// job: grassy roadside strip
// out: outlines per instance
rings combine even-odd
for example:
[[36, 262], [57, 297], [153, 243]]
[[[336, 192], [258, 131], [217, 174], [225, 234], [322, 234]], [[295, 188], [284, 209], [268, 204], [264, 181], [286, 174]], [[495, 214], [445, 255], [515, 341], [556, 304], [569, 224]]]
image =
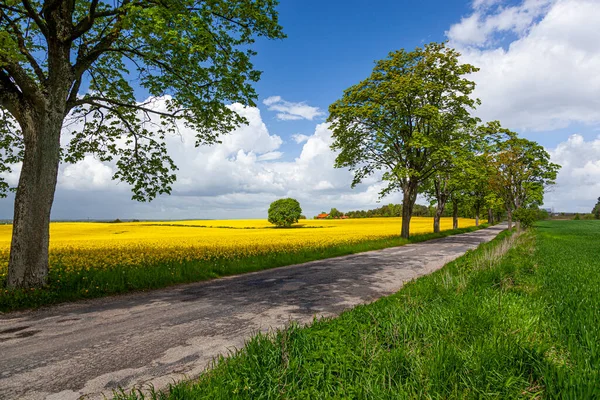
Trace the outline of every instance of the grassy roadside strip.
[[275, 253], [235, 259], [216, 259], [208, 261], [195, 261], [184, 263], [141, 265], [137, 268], [127, 267], [117, 267], [109, 269], [94, 269], [93, 266], [83, 271], [57, 276], [51, 268], [48, 286], [40, 290], [11, 290], [2, 289], [3, 284], [0, 280], [0, 312], [7, 312], [88, 298], [95, 298], [135, 291], [156, 289], [178, 284], [194, 282], [301, 263], [311, 261], [414, 243], [473, 231], [487, 227], [487, 223], [480, 226], [413, 236], [408, 240], [396, 237], [335, 246], [318, 249], [307, 249], [292, 253]]
[[597, 244], [600, 237], [600, 224], [593, 221], [542, 222], [536, 229], [517, 236], [505, 231], [497, 238], [447, 265], [439, 271], [409, 283], [397, 293], [369, 305], [357, 307], [334, 319], [317, 320], [307, 327], [293, 326], [267, 335], [261, 334], [248, 341], [245, 348], [215, 362], [213, 368], [196, 380], [176, 384], [165, 392], [155, 392], [145, 396], [140, 392], [115, 394], [118, 400], [149, 399], [258, 399], [353, 398], [364, 399], [433, 398], [538, 398], [595, 399], [600, 397], [600, 262]]

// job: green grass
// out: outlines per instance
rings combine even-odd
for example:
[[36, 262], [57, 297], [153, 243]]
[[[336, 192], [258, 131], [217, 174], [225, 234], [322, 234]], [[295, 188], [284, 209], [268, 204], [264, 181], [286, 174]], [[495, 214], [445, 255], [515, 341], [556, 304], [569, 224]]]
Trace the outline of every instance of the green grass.
[[295, 264], [333, 257], [403, 245], [473, 231], [488, 226], [482, 223], [479, 228], [473, 227], [445, 231], [435, 234], [415, 235], [408, 240], [397, 237], [344, 245], [333, 246], [329, 248], [316, 250], [312, 249], [291, 253], [280, 253], [235, 259], [215, 259], [203, 262], [196, 261], [184, 263], [140, 265], [139, 267], [116, 267], [109, 269], [96, 269], [92, 266], [84, 270], [68, 273], [58, 265], [51, 269], [47, 287], [36, 290], [12, 290], [2, 289], [5, 283], [0, 279], [0, 313], [82, 299], [107, 296], [129, 292], [161, 288], [177, 284], [194, 282], [232, 275]]
[[[169, 391], [152, 393], [145, 398], [174, 399], [308, 399], [499, 398], [538, 398], [591, 399], [600, 398], [600, 221], [547, 221], [539, 224], [536, 229], [518, 236], [505, 231], [495, 240], [460, 258], [433, 274], [409, 283], [399, 292], [369, 305], [357, 307], [334, 319], [317, 320], [307, 327], [291, 326], [284, 330], [256, 336], [247, 343], [246, 347], [227, 358], [219, 358], [212, 369], [197, 379], [172, 386]], [[145, 397], [139, 392], [123, 393], [115, 396], [119, 399], [136, 399]]]

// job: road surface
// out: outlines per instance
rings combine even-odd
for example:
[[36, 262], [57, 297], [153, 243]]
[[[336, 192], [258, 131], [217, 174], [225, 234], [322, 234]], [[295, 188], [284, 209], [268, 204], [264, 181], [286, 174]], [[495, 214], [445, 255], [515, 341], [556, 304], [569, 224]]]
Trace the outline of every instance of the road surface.
[[158, 389], [183, 378], [198, 376], [215, 356], [243, 346], [244, 341], [257, 332], [284, 326], [292, 320], [307, 324], [316, 316], [333, 316], [356, 305], [370, 302], [399, 290], [403, 283], [441, 268], [446, 263], [496, 236], [506, 225], [499, 225], [483, 230], [415, 244], [335, 258], [158, 290], [66, 304], [30, 311], [0, 314], [0, 399], [55, 399], [102, 398], [102, 393], [110, 398], [113, 389], [152, 384]]

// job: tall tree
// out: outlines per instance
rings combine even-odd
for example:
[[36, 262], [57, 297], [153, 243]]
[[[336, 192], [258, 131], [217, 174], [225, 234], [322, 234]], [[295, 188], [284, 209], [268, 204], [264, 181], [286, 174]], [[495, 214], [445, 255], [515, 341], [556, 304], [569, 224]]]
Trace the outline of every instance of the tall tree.
[[377, 63], [370, 77], [344, 91], [343, 97], [329, 107], [330, 115], [328, 119], [333, 131], [332, 149], [339, 152], [334, 165], [339, 168], [349, 168], [354, 172], [353, 187], [377, 171], [383, 171], [383, 179], [387, 184], [380, 194], [384, 195], [397, 190], [403, 191], [403, 216], [401, 236], [408, 238], [411, 215], [421, 184], [431, 177], [443, 162], [449, 145], [446, 141], [448, 133], [453, 131], [459, 122], [471, 118], [469, 112], [479, 102], [469, 97], [476, 85], [463, 76], [478, 70], [469, 64], [460, 64], [458, 52], [439, 43], [433, 43], [409, 52], [402, 50], [390, 53], [388, 57]]
[[[22, 154], [22, 167], [16, 193], [8, 281], [9, 287], [30, 287], [44, 285], [48, 271], [49, 219], [56, 186], [58, 166], [61, 160], [74, 163], [90, 153], [105, 161], [114, 161], [118, 169], [114, 178], [132, 185], [134, 199], [144, 201], [171, 190], [176, 167], [167, 153], [164, 137], [175, 131], [178, 122], [198, 130], [196, 145], [216, 143], [220, 134], [228, 132], [246, 121], [225, 105], [235, 102], [253, 106], [256, 95], [252, 85], [261, 77], [251, 64], [252, 44], [257, 37], [280, 38], [284, 36], [277, 20], [276, 0], [212, 0], [200, 2], [192, 0], [3, 0], [0, 5], [0, 142], [4, 150], [3, 167]], [[84, 125], [62, 150], [60, 143], [62, 127], [66, 116]], [[135, 81], [152, 97], [162, 96], [165, 106], [158, 107], [151, 103], [136, 101], [131, 81]]]
[[490, 184], [491, 169], [487, 162], [487, 158], [485, 153], [479, 153], [474, 155], [472, 162], [469, 166], [467, 174], [468, 178], [464, 185], [466, 194], [465, 201], [473, 211], [476, 222], [476, 226], [478, 226], [481, 218], [482, 211], [487, 208], [488, 219], [488, 223], [493, 223], [493, 215], [492, 211], [493, 205], [493, 193]]
[[475, 126], [477, 119], [469, 119], [467, 125], [461, 125], [455, 130], [447, 133], [446, 144], [440, 151], [441, 161], [434, 174], [424, 186], [424, 193], [429, 200], [435, 203], [435, 209], [433, 225], [435, 233], [440, 232], [440, 219], [443, 214], [447, 203], [453, 198], [457, 199], [457, 192], [466, 193], [473, 184], [473, 179], [480, 173], [479, 167], [476, 163], [477, 152], [483, 147], [483, 141], [479, 131]]
[[[519, 138], [516, 133], [504, 130], [507, 138], [496, 143], [495, 151], [488, 155], [488, 163], [493, 169], [490, 181], [493, 189], [503, 201], [507, 213], [509, 229], [512, 227], [512, 217], [514, 212], [522, 207], [542, 204], [544, 191], [547, 186], [555, 183], [556, 176], [560, 166], [551, 162], [550, 157], [544, 148], [535, 142], [523, 138]], [[495, 122], [495, 127], [499, 128], [499, 123]], [[517, 230], [520, 225], [517, 221]]]

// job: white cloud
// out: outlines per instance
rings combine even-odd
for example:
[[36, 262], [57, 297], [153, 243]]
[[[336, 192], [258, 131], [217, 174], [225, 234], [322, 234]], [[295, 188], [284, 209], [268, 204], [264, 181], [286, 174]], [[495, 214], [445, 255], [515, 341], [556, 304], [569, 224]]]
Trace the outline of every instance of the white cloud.
[[279, 159], [283, 156], [283, 153], [282, 152], [274, 151], [273, 152], [269, 152], [261, 155], [256, 159], [259, 161], [271, 161]]
[[112, 183], [112, 177], [114, 172], [112, 167], [103, 163], [92, 156], [88, 155], [82, 160], [74, 164], [64, 166], [59, 176], [59, 180], [58, 185], [67, 189], [74, 190], [90, 190], [103, 188]]
[[[331, 133], [326, 123], [317, 124], [312, 135], [297, 135], [295, 141], [302, 147], [298, 158], [286, 160], [280, 148], [283, 142], [279, 136], [271, 134], [263, 122], [259, 109], [233, 104], [231, 108], [245, 117], [249, 124], [221, 137], [222, 144], [195, 148], [195, 132], [184, 126], [179, 126], [179, 135], [166, 138], [169, 152], [178, 167], [177, 180], [170, 196], [161, 196], [150, 203], [138, 203], [130, 200], [131, 194], [127, 185], [113, 181], [114, 164], [101, 162], [91, 156], [73, 165], [61, 165], [55, 204], [53, 208], [53, 218], [65, 219], [98, 218], [130, 218], [153, 219], [190, 218], [264, 218], [270, 202], [280, 197], [293, 197], [299, 200], [306, 214], [310, 216], [332, 207], [345, 210], [376, 207], [377, 193], [380, 189], [375, 177], [355, 189], [351, 189], [352, 174], [346, 170], [333, 168], [336, 155], [329, 149], [332, 142]], [[12, 197], [0, 203], [0, 217], [10, 218], [12, 214]], [[9, 178], [14, 185], [19, 175], [14, 172]], [[155, 107], [164, 107], [164, 99], [154, 102]], [[391, 197], [385, 201], [399, 201], [398, 197]], [[70, 129], [78, 128], [74, 124]]]
[[271, 96], [262, 101], [264, 105], [270, 106], [274, 104], [282, 101], [282, 100], [281, 96]]
[[302, 134], [294, 134], [293, 133], [292, 138], [297, 144], [300, 144], [306, 142], [309, 138], [309, 136]]
[[495, 34], [500, 33], [511, 33], [521, 36], [526, 33], [536, 20], [547, 12], [549, 6], [557, 0], [524, 0], [521, 4], [507, 7], [502, 6], [499, 1], [480, 0], [473, 3], [474, 13], [467, 17], [462, 18], [460, 22], [451, 26], [446, 33], [451, 42], [462, 46], [467, 45], [480, 45], [490, 44], [496, 39]]
[[557, 178], [556, 185], [545, 195], [545, 206], [554, 207], [555, 211], [565, 211], [590, 213], [600, 194], [600, 135], [597, 139], [586, 142], [580, 134], [574, 134], [566, 141], [559, 144], [556, 148], [548, 150], [551, 156], [552, 161], [562, 166]]
[[[564, 128], [575, 122], [590, 124], [600, 123], [600, 36], [600, 2], [595, 0], [526, 0], [517, 6], [507, 7], [476, 8], [472, 15], [466, 17], [447, 32], [451, 45], [463, 53], [463, 60], [482, 69], [472, 77], [478, 85], [474, 94], [483, 101], [477, 112], [483, 120], [499, 120], [509, 128], [540, 131]], [[501, 34], [509, 32], [517, 36], [508, 46], [502, 47], [497, 44], [502, 38]]]
[[334, 187], [329, 181], [325, 180], [321, 180], [314, 186], [314, 190], [321, 191], [323, 190], [334, 189]]
[[264, 105], [268, 106], [268, 110], [278, 112], [276, 117], [280, 120], [298, 120], [302, 119], [313, 120], [317, 117], [325, 115], [326, 114], [317, 107], [310, 106], [303, 102], [294, 103], [282, 99], [281, 96], [271, 96], [262, 101]]

